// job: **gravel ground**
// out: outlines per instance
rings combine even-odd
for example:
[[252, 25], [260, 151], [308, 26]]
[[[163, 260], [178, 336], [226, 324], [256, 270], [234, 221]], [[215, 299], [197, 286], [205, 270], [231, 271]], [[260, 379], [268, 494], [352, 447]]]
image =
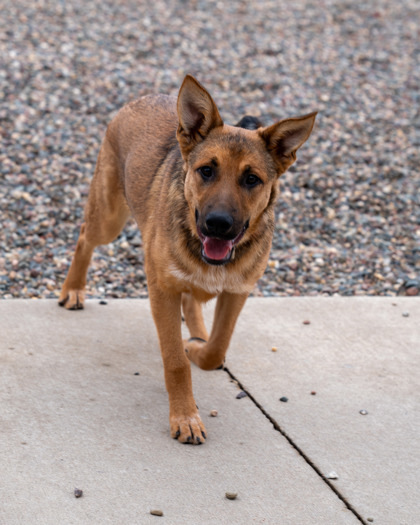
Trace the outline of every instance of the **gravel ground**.
[[[193, 74], [210, 90], [226, 122], [234, 123], [246, 113], [259, 116], [266, 123], [319, 109], [316, 128], [295, 165], [282, 179], [282, 193], [278, 205], [278, 226], [267, 271], [254, 290], [255, 295], [367, 294], [372, 295], [394, 295], [409, 280], [408, 294], [417, 294], [420, 274], [420, 112], [420, 45], [418, 0], [354, 0], [234, 1], [92, 0], [40, 1], [4, 0], [0, 20], [0, 294], [4, 297], [56, 297], [67, 270], [82, 219], [84, 204], [102, 136], [111, 117], [126, 102], [153, 91], [176, 95], [185, 73]], [[115, 243], [97, 250], [89, 275], [89, 294], [98, 297], [141, 297], [147, 295], [140, 237], [132, 221]]]

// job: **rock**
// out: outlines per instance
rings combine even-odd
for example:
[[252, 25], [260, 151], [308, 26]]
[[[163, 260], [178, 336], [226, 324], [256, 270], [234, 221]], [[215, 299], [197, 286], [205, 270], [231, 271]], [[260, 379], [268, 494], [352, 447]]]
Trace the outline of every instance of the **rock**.
[[336, 472], [335, 471], [331, 471], [326, 477], [327, 479], [336, 480], [338, 479], [338, 476]]

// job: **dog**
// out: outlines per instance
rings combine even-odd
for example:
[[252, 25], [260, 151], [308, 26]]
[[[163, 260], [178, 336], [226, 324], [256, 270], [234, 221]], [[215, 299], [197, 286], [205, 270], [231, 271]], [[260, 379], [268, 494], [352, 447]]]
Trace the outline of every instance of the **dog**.
[[[316, 112], [304, 116], [286, 119], [264, 128], [256, 118], [246, 116], [235, 126], [224, 124], [217, 107], [207, 90], [192, 76], [186, 75], [177, 98], [162, 95], [146, 96], [124, 106], [110, 123], [101, 146], [85, 210], [85, 215], [73, 259], [59, 298], [59, 304], [69, 310], [82, 309], [88, 266], [95, 247], [113, 241], [119, 234], [130, 216], [134, 216], [142, 235], [145, 253], [145, 264], [151, 308], [159, 340], [169, 401], [170, 436], [183, 443], [200, 444], [206, 441], [206, 432], [193, 396], [190, 361], [205, 370], [217, 369], [223, 364], [237, 318], [250, 292], [264, 272], [268, 261], [275, 224], [275, 205], [278, 195], [278, 178], [296, 161], [296, 152], [309, 137], [314, 125]], [[212, 330], [209, 336], [204, 323], [200, 305], [217, 296]], [[183, 341], [181, 333], [182, 311], [191, 337]]]

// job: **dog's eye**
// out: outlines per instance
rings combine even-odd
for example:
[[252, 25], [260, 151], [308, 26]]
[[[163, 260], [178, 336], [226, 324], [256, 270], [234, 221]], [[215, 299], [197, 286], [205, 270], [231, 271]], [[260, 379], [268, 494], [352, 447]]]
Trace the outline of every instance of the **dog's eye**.
[[260, 178], [253, 174], [247, 174], [244, 180], [246, 186], [249, 187], [253, 187], [261, 183], [262, 182]]
[[210, 166], [204, 166], [200, 168], [199, 167], [198, 171], [204, 180], [206, 180], [210, 179], [213, 175], [213, 168]]

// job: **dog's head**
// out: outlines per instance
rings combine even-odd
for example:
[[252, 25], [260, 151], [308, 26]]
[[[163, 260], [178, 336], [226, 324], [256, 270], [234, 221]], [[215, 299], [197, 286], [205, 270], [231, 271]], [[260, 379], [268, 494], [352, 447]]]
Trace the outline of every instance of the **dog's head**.
[[283, 120], [269, 127], [258, 128], [258, 124], [241, 127], [225, 125], [211, 96], [193, 77], [187, 75], [180, 89], [177, 106], [179, 122], [177, 137], [183, 158], [186, 175], [185, 184], [185, 196], [189, 206], [192, 231], [200, 238], [202, 245], [202, 258], [209, 264], [218, 265], [227, 263], [232, 257], [235, 247], [257, 231], [262, 216], [269, 206], [274, 204], [277, 194], [277, 179], [296, 161], [296, 152], [308, 138], [313, 128], [316, 113], [300, 117]]

